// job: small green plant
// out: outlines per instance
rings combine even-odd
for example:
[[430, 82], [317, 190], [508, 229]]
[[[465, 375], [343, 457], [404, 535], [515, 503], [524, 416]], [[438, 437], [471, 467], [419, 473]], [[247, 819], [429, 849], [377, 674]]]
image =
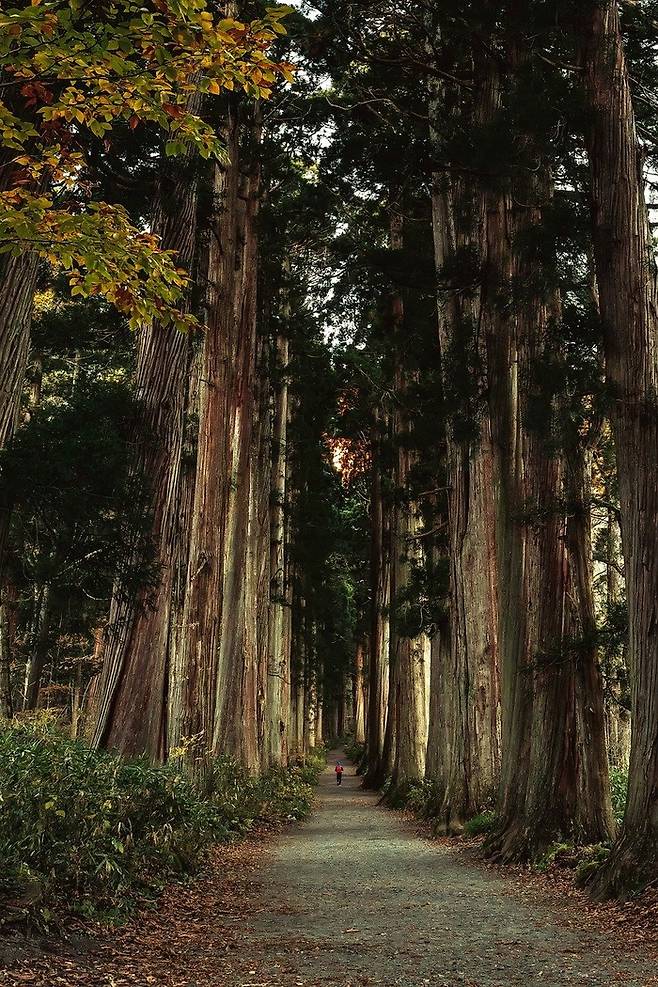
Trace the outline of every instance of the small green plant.
[[585, 887], [592, 879], [602, 864], [607, 858], [610, 852], [610, 847], [604, 844], [598, 844], [591, 846], [582, 848], [580, 859], [575, 870], [575, 882], [578, 887]]
[[465, 835], [473, 837], [487, 834], [493, 831], [497, 825], [498, 819], [496, 813], [492, 810], [487, 810], [478, 814], [466, 822], [464, 828]]

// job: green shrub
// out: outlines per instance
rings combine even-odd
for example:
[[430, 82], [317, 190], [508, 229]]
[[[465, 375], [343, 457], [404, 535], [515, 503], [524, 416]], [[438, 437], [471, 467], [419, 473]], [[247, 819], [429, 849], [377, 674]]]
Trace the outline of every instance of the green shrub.
[[470, 836], [477, 836], [487, 834], [493, 831], [497, 825], [498, 819], [496, 813], [492, 810], [488, 810], [480, 813], [465, 823], [464, 830], [465, 835]]
[[611, 797], [614, 817], [618, 827], [622, 824], [626, 806], [628, 786], [628, 772], [622, 770], [618, 768], [610, 768], [610, 775]]
[[578, 849], [575, 843], [565, 841], [563, 842], [556, 842], [549, 847], [542, 856], [537, 858], [534, 863], [535, 869], [541, 873], [545, 873], [554, 866], [570, 867], [575, 868], [578, 857]]
[[256, 820], [301, 819], [310, 812], [318, 761], [288, 770], [275, 770], [258, 779], [249, 777], [228, 757], [217, 760], [204, 778], [204, 796], [176, 762], [159, 768], [142, 759], [128, 761], [64, 738], [51, 724], [0, 726], [0, 899], [10, 920], [27, 914], [48, 923], [52, 909], [64, 906], [82, 914], [121, 915], [139, 899], [155, 895], [167, 880], [195, 871], [210, 843], [234, 839], [247, 831]]

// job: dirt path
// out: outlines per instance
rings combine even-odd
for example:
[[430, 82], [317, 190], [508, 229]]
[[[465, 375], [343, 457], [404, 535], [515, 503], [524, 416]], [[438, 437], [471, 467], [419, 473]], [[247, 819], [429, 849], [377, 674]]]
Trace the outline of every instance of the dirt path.
[[603, 936], [566, 929], [564, 921], [546, 905], [530, 904], [514, 895], [509, 883], [497, 875], [455, 860], [453, 852], [414, 836], [397, 815], [377, 806], [377, 797], [363, 791], [351, 770], [338, 790], [330, 766], [321, 779], [319, 808], [307, 824], [281, 842], [265, 875], [263, 895], [272, 905], [257, 918], [249, 945], [255, 973], [241, 984], [340, 985], [372, 984], [444, 987], [509, 987], [517, 984], [555, 986], [624, 984], [628, 987], [645, 987], [657, 971], [654, 964], [616, 956]]
[[333, 757], [320, 783], [318, 806], [309, 822], [294, 828], [274, 844], [264, 836], [231, 848], [218, 848], [207, 876], [188, 885], [169, 888], [158, 909], [109, 934], [97, 949], [81, 952], [79, 947], [28, 957], [0, 975], [0, 985], [32, 984], [36, 987], [290, 987], [356, 987], [376, 984], [405, 987], [512, 987], [522, 985], [606, 987], [617, 984], [640, 987], [658, 983], [656, 966], [639, 954], [623, 955], [618, 937], [581, 930], [581, 912], [552, 906], [541, 893], [538, 902], [521, 894], [515, 881], [457, 859], [452, 849], [418, 838], [398, 815], [378, 806], [376, 796], [363, 791], [351, 768], [339, 790], [333, 777]]

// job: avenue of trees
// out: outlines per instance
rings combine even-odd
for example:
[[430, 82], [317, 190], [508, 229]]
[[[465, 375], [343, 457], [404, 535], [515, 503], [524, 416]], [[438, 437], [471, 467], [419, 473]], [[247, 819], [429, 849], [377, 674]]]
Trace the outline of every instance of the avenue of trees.
[[[456, 834], [478, 813], [493, 813], [484, 852], [501, 862], [533, 861], [561, 840], [612, 848], [590, 883], [595, 896], [627, 896], [658, 879], [658, 293], [654, 236], [658, 94], [655, 0], [541, 0], [455, 4], [436, 0], [319, 0], [284, 9], [254, 2], [118, 0], [96, 4], [42, 0], [0, 14], [1, 211], [0, 216], [0, 713], [6, 718], [48, 708], [92, 746], [163, 762], [182, 756], [199, 785], [217, 757], [229, 755], [253, 776], [303, 758], [315, 746], [354, 731], [365, 782], [400, 804], [422, 788], [437, 833]], [[619, 826], [611, 802], [611, 775], [629, 777], [625, 816]]]

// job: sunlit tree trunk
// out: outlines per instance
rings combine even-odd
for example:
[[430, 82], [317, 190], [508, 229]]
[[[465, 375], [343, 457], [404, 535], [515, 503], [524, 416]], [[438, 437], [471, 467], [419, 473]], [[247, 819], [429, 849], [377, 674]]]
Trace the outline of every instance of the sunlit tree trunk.
[[[190, 545], [190, 536], [194, 506], [198, 433], [199, 388], [203, 354], [200, 347], [192, 354], [188, 385], [187, 409], [184, 428], [179, 485], [179, 504], [173, 541], [175, 554], [172, 558], [172, 581], [171, 585], [168, 686], [167, 743], [168, 751], [185, 749], [192, 739], [190, 735], [191, 726], [185, 708], [188, 678], [187, 657], [185, 634], [185, 604]], [[196, 258], [199, 269], [205, 269], [207, 258]]]
[[265, 747], [266, 685], [267, 676], [269, 629], [269, 599], [270, 503], [272, 449], [271, 444], [270, 383], [267, 371], [267, 347], [264, 339], [260, 339], [256, 370], [255, 421], [251, 464], [249, 520], [248, 526], [244, 616], [245, 622], [245, 657], [247, 676], [243, 714], [245, 720], [253, 722], [253, 729], [249, 724], [246, 731], [244, 760], [249, 770], [254, 772], [263, 767]]
[[214, 204], [208, 256], [208, 324], [201, 363], [198, 408], [199, 419], [196, 468], [182, 633], [186, 679], [182, 705], [183, 735], [194, 739], [201, 753], [229, 753], [253, 769], [257, 758], [255, 654], [245, 649], [248, 535], [252, 501], [251, 482], [255, 411], [257, 245], [255, 224], [258, 207], [259, 174], [241, 161], [242, 126], [237, 107], [229, 107], [225, 131], [229, 163], [215, 166]]
[[292, 761], [303, 757], [304, 749], [306, 704], [306, 671], [309, 629], [307, 625], [306, 604], [304, 598], [295, 593], [293, 598], [292, 617], [292, 645], [290, 659], [290, 707], [288, 716], [289, 720], [289, 755]]
[[35, 594], [35, 604], [36, 612], [34, 620], [30, 655], [26, 667], [23, 700], [23, 710], [30, 711], [37, 708], [42, 676], [48, 656], [48, 648], [52, 616], [52, 589], [49, 583], [45, 583]]
[[[216, 691], [216, 716], [213, 747], [215, 751], [231, 753], [248, 766], [253, 765], [256, 738], [254, 653], [245, 651], [245, 621], [254, 622], [256, 606], [254, 598], [247, 596], [248, 587], [246, 578], [249, 523], [252, 498], [252, 462], [257, 446], [256, 414], [258, 409], [256, 365], [258, 348], [257, 325], [258, 249], [257, 219], [260, 202], [260, 167], [256, 160], [246, 160], [241, 171], [238, 193], [238, 269], [235, 288], [235, 320], [240, 336], [238, 350], [238, 372], [234, 381], [235, 423], [233, 438], [234, 467], [231, 476], [224, 561], [222, 604], [221, 661]], [[252, 119], [249, 123], [251, 141], [259, 142], [260, 124]]]
[[[452, 740], [453, 680], [451, 673], [452, 634], [447, 614], [440, 622], [431, 638], [430, 651], [430, 695], [428, 721], [428, 741], [426, 759], [426, 780], [437, 785], [441, 806], [432, 806], [432, 814], [437, 816], [439, 831], [443, 828], [439, 813], [443, 803], [443, 794], [449, 783], [449, 769], [451, 761]], [[449, 828], [446, 824], [445, 831]]]
[[367, 656], [362, 640], [357, 645], [355, 661], [353, 701], [353, 724], [355, 742], [359, 744], [365, 743], [365, 728], [366, 694], [364, 678], [364, 670], [367, 660]]
[[[606, 737], [610, 766], [627, 772], [630, 762], [631, 728], [628, 692], [628, 678], [626, 666], [626, 647], [618, 657], [619, 662], [606, 670], [605, 714], [606, 720]], [[607, 513], [605, 544], [606, 584], [606, 601], [609, 613], [618, 604], [620, 597], [620, 588], [622, 579], [620, 570], [621, 562], [619, 527], [616, 511], [609, 507]]]
[[383, 761], [389, 682], [389, 664], [391, 580], [390, 552], [388, 543], [389, 531], [389, 508], [382, 489], [382, 462], [381, 451], [382, 433], [386, 427], [384, 411], [378, 409], [372, 433], [371, 500], [370, 508], [371, 540], [371, 626], [369, 648], [369, 686], [367, 728], [367, 769], [364, 784], [377, 789], [382, 785], [385, 777]]
[[590, 110], [588, 145], [591, 172], [595, 262], [603, 327], [607, 382], [613, 395], [611, 414], [618, 468], [622, 536], [629, 615], [629, 660], [631, 677], [633, 730], [627, 807], [621, 834], [595, 884], [595, 894], [626, 895], [658, 877], [658, 592], [658, 486], [655, 479], [658, 474], [658, 293], [655, 262], [646, 206], [642, 164], [617, 3], [607, 0], [602, 3], [588, 3], [582, 14], [586, 93]]

